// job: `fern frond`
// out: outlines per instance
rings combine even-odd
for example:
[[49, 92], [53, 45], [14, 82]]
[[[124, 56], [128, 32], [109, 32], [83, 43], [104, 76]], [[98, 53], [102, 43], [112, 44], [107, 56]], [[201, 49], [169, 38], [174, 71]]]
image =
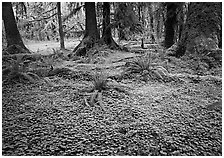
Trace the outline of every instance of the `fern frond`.
[[11, 72], [11, 68], [7, 67], [9, 68], [6, 68], [2, 70], [2, 75], [7, 75]]
[[32, 76], [32, 78], [37, 78], [35, 79], [40, 80], [40, 78], [37, 74], [30, 72], [25, 73], [30, 76]]
[[156, 70], [161, 72], [161, 74], [165, 75], [163, 76], [168, 76], [169, 74], [169, 72], [162, 66], [156, 66]]
[[93, 75], [93, 79], [92, 83], [94, 87], [95, 90], [99, 90], [100, 91], [104, 89], [106, 89], [107, 85], [107, 79], [108, 77], [106, 73], [100, 72], [101, 73], [96, 73]]
[[35, 83], [36, 82], [34, 78], [29, 75], [25, 73], [20, 73], [20, 76], [24, 78], [25, 79], [26, 79], [32, 83]]
[[162, 79], [160, 80], [164, 80], [164, 79], [158, 70], [157, 70], [153, 71], [153, 72], [157, 78]]
[[96, 98], [99, 90], [95, 90], [92, 95], [90, 99], [90, 105], [93, 106]]

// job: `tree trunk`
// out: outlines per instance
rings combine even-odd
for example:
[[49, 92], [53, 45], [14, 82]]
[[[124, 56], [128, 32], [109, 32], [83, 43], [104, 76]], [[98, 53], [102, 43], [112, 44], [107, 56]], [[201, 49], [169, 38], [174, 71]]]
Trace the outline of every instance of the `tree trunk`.
[[[77, 52], [75, 54], [79, 55], [78, 49], [79, 48], [85, 48], [85, 50], [87, 50], [93, 47], [95, 43], [99, 41], [99, 34], [97, 28], [96, 14], [95, 7], [95, 2], [85, 2], [85, 13], [86, 17], [85, 24], [85, 34], [83, 39], [80, 43], [73, 51], [73, 52]], [[82, 53], [80, 54], [84, 55], [86, 53]]]
[[183, 26], [185, 22], [185, 18], [186, 14], [185, 6], [186, 4], [182, 2], [182, 4], [181, 2], [178, 8], [178, 13], [179, 11], [178, 15], [177, 20], [178, 18], [178, 29], [176, 34], [178, 35], [177, 38], [178, 39], [177, 42], [181, 39], [181, 35], [183, 30]]
[[126, 35], [125, 37], [125, 32], [123, 30], [125, 29], [120, 27], [119, 26], [118, 31], [119, 40], [127, 40]]
[[166, 3], [167, 9], [167, 17], [165, 23], [165, 47], [167, 48], [171, 47], [174, 43], [175, 27], [176, 29], [177, 21], [177, 15], [176, 11], [178, 6], [176, 5], [178, 4], [168, 2]]
[[57, 2], [57, 7], [58, 13], [57, 11], [58, 17], [59, 28], [60, 42], [60, 49], [64, 50], [65, 49], [64, 42], [64, 35], [62, 22], [61, 15], [61, 2]]
[[[20, 53], [30, 53], [28, 49], [25, 46], [23, 42], [17, 27], [13, 11], [11, 2], [4, 2], [3, 1], [2, 6], [3, 12], [2, 10], [3, 16], [2, 14], [5, 30], [7, 43], [7, 47], [9, 48], [14, 47], [14, 49], [18, 49], [20, 48], [24, 50], [19, 50]], [[15, 52], [11, 51], [8, 50], [8, 53], [11, 54], [15, 54]], [[27, 52], [24, 52], [25, 51]]]
[[219, 46], [219, 43], [223, 40], [221, 39], [222, 17], [222, 7], [221, 3], [216, 2], [212, 3], [199, 3], [194, 2], [190, 3], [189, 8], [187, 15], [187, 19], [182, 32], [181, 38], [178, 43], [177, 51], [176, 52], [176, 56], [179, 57], [185, 54], [187, 55], [192, 54], [198, 53], [202, 55], [203, 55], [203, 53], [209, 50], [210, 51], [217, 50]]
[[115, 49], [119, 47], [117, 43], [113, 40], [111, 32], [110, 19], [110, 3], [108, 2], [103, 2], [103, 32], [101, 40], [103, 44], [107, 44], [108, 45], [112, 48], [116, 48]]
[[154, 23], [153, 16], [151, 13], [150, 20], [150, 25], [151, 35], [151, 39], [152, 43], [155, 43], [155, 37], [154, 32], [154, 28], [153, 21]]
[[[125, 3], [118, 3], [119, 12], [117, 13], [117, 17], [114, 18], [119, 21], [120, 20], [126, 17], [124, 16], [126, 15], [124, 15], [127, 10], [127, 4]], [[122, 40], [127, 40], [125, 33], [125, 27], [123, 23], [124, 22], [119, 22], [118, 27], [118, 35], [119, 41]]]

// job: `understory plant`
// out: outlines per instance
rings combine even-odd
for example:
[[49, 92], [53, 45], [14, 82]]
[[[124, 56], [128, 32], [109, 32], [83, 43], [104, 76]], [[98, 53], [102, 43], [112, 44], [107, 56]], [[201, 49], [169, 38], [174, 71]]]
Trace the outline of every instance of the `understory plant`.
[[129, 88], [122, 85], [117, 83], [117, 82], [107, 79], [109, 78], [109, 74], [105, 72], [101, 71], [93, 74], [92, 81], [92, 85], [91, 89], [85, 90], [83, 90], [90, 93], [90, 97], [89, 101], [86, 100], [88, 99], [84, 97], [85, 104], [88, 106], [93, 106], [97, 101], [103, 111], [105, 111], [102, 101], [102, 92], [107, 90], [110, 89], [114, 89], [114, 90], [128, 94], [130, 94], [123, 88]]
[[34, 73], [30, 72], [27, 71], [27, 69], [29, 61], [27, 59], [27, 61], [23, 59], [24, 56], [20, 55], [22, 56], [17, 56], [16, 59], [11, 59], [4, 69], [2, 71], [3, 79], [3, 83], [15, 81], [19, 79], [20, 80], [27, 80], [33, 83], [38, 79], [38, 80], [40, 79], [38, 75]]
[[164, 81], [165, 77], [168, 77], [169, 75], [168, 71], [162, 66], [161, 66], [157, 63], [153, 63], [152, 61], [152, 57], [151, 53], [149, 53], [143, 56], [139, 57], [129, 62], [127, 65], [128, 66], [126, 70], [127, 73], [137, 73], [144, 77], [144, 78], [148, 78], [149, 77], [158, 79]]
[[106, 73], [102, 71], [98, 72], [95, 72], [92, 77], [92, 88], [87, 92], [91, 92], [91, 97], [90, 95], [89, 104], [86, 98], [84, 98], [85, 104], [88, 106], [93, 106], [94, 104], [94, 103], [98, 102], [102, 110], [105, 111], [105, 110], [102, 103], [102, 91], [107, 89], [108, 87], [107, 88], [108, 77]]
[[96, 90], [100, 91], [105, 90], [107, 86], [107, 82], [108, 76], [105, 72], [99, 71], [101, 72], [96, 72], [93, 76], [92, 85], [93, 83], [93, 89]]

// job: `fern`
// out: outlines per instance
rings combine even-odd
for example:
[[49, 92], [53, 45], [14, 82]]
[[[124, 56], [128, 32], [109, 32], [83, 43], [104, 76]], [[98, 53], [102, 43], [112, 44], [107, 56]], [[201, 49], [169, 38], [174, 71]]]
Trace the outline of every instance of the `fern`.
[[14, 81], [16, 79], [24, 79], [29, 81], [33, 83], [35, 82], [35, 79], [40, 79], [39, 76], [31, 72], [26, 72], [27, 66], [28, 66], [26, 62], [27, 61], [23, 61], [23, 56], [21, 55], [22, 56], [17, 56], [16, 60], [11, 60], [9, 65], [4, 69], [3, 69], [2, 73], [5, 77], [6, 76], [4, 80], [3, 79], [3, 83]]
[[145, 79], [145, 76], [150, 76], [152, 78], [157, 78], [161, 80], [164, 80], [166, 76], [167, 77], [169, 76], [169, 72], [162, 66], [160, 66], [156, 63], [153, 63], [151, 57], [152, 59], [151, 53], [150, 53], [131, 61], [128, 65], [128, 69], [127, 67], [126, 72], [131, 73], [138, 73], [142, 75]]
[[131, 73], [140, 73], [144, 71], [144, 70], [148, 70], [150, 69], [151, 61], [150, 59], [143, 57], [138, 57], [138, 58], [133, 61], [132, 60], [129, 64], [129, 66], [127, 70], [127, 71]]
[[94, 87], [93, 89], [100, 91], [104, 90], [105, 88], [106, 90], [107, 85], [107, 81], [108, 75], [105, 73], [101, 71], [102, 72], [98, 72], [93, 75], [93, 79], [92, 83]]

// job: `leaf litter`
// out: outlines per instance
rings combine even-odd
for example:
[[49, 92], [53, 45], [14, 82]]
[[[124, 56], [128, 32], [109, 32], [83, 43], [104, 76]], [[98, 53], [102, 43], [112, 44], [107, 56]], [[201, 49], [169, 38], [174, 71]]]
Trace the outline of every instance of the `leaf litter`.
[[[222, 155], [222, 115], [221, 111], [207, 110], [205, 106], [221, 98], [221, 88], [220, 83], [201, 81], [197, 83], [187, 81], [183, 83], [174, 81], [163, 83], [156, 81], [142, 81], [135, 78], [125, 78], [121, 82], [132, 88], [130, 95], [112, 89], [102, 92], [102, 103], [105, 109], [104, 112], [97, 103], [91, 106], [86, 106], [83, 98], [87, 94], [80, 92], [84, 87], [88, 88], [91, 84], [88, 73], [82, 72], [78, 72], [75, 74], [64, 74], [46, 77], [51, 84], [41, 81], [34, 84], [25, 84], [3, 85], [2, 120], [2, 154], [5, 156], [16, 156], [21, 155], [32, 156], [36, 155], [43, 156], [53, 155], [54, 156], [60, 156], [64, 155], [75, 156], [81, 155], [86, 156], [112, 155], [113, 156], [118, 155], [169, 156], [218, 156]], [[181, 72], [182, 68], [178, 69], [174, 71]]]

